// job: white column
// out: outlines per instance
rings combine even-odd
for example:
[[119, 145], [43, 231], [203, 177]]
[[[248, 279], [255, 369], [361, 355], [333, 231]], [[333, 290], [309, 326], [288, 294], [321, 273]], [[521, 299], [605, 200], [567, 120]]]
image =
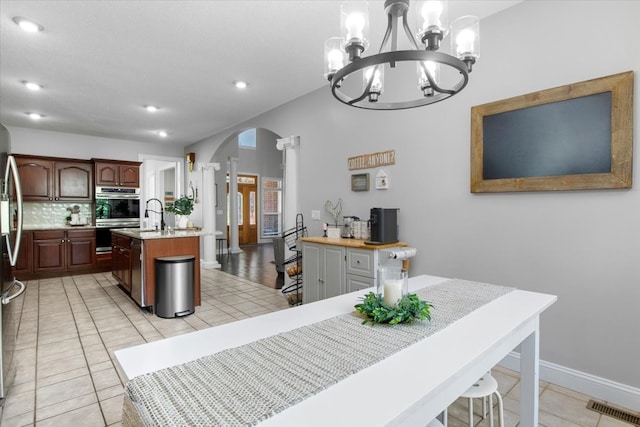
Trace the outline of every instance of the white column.
[[229, 206], [230, 221], [229, 232], [229, 251], [232, 253], [238, 253], [242, 252], [239, 246], [238, 217], [238, 199], [237, 195], [238, 191], [238, 186], [237, 179], [238, 181], [237, 165], [238, 159], [229, 157]]
[[215, 189], [215, 171], [220, 170], [220, 163], [208, 163], [201, 166], [202, 178], [202, 204], [203, 210], [202, 214], [203, 226], [203, 230], [206, 234], [202, 238], [202, 251], [203, 257], [201, 260], [201, 267], [205, 269], [222, 268], [217, 260], [216, 251], [216, 224]]
[[[284, 174], [283, 185], [283, 231], [295, 227], [296, 223], [296, 216], [299, 211], [299, 172], [299, 154], [300, 136], [291, 136], [283, 139], [277, 139], [276, 149], [283, 151]], [[287, 259], [294, 254], [285, 245], [285, 251], [284, 258]]]

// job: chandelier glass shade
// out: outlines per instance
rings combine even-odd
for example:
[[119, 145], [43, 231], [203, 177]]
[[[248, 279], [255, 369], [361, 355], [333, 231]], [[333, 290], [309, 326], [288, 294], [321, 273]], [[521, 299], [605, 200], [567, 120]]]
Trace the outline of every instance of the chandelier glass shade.
[[[413, 7], [418, 22], [416, 34], [411, 30], [408, 17], [410, 0], [385, 0], [384, 7], [387, 17], [387, 28], [377, 54], [363, 56], [369, 45], [368, 3], [364, 1], [351, 1], [341, 4], [341, 36], [328, 39], [325, 43], [325, 76], [329, 81], [333, 96], [344, 104], [360, 108], [380, 110], [394, 110], [412, 108], [431, 104], [449, 98], [462, 90], [467, 85], [472, 67], [479, 56], [479, 19], [472, 16], [462, 16], [448, 26], [448, 1], [427, 0], [414, 2]], [[400, 49], [399, 31], [404, 32], [409, 49]], [[450, 42], [450, 54], [440, 51], [446, 36]]]

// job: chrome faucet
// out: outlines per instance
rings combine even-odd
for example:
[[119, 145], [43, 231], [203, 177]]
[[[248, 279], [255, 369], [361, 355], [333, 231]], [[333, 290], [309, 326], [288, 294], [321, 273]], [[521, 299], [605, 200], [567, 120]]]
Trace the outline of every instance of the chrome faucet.
[[[163, 204], [162, 203], [159, 199], [155, 198], [151, 198], [146, 201], [144, 217], [147, 218], [149, 217], [148, 213], [149, 211], [160, 214], [161, 216], [161, 231], [164, 231], [165, 227], [164, 214]], [[149, 203], [154, 200], [158, 202], [160, 205], [160, 210], [159, 212], [148, 208]], [[156, 228], [157, 230], [157, 226], [156, 224]]]

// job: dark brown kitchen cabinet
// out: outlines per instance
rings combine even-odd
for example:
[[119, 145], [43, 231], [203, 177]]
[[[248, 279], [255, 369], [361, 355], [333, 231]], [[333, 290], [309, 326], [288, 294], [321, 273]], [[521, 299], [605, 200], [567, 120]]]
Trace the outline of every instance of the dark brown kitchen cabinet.
[[125, 289], [131, 293], [131, 239], [127, 237], [118, 235], [112, 234], [112, 274]]
[[55, 230], [33, 231], [33, 273], [50, 272], [61, 272], [88, 271], [95, 267], [95, 251], [96, 245], [95, 230], [91, 229], [85, 230]]
[[95, 230], [66, 230], [67, 237], [66, 256], [66, 265], [67, 271], [84, 270], [92, 268], [96, 262], [95, 258], [96, 254], [96, 243]]
[[93, 166], [90, 161], [45, 157], [37, 157], [22, 155], [15, 155], [18, 168], [20, 174], [24, 201], [57, 201], [66, 202], [70, 201], [91, 202], [93, 198]]
[[23, 231], [20, 243], [20, 248], [17, 259], [16, 264], [13, 270], [18, 279], [22, 278], [20, 275], [24, 273], [31, 273], [33, 269], [32, 256], [32, 249], [33, 233], [29, 231]]
[[136, 188], [140, 186], [139, 181], [139, 176], [140, 162], [116, 161], [101, 159], [93, 159], [94, 163], [95, 177], [96, 186], [119, 187], [127, 187]]
[[44, 231], [33, 231], [33, 268], [35, 272], [65, 271], [65, 261], [66, 235], [64, 230], [48, 230]]

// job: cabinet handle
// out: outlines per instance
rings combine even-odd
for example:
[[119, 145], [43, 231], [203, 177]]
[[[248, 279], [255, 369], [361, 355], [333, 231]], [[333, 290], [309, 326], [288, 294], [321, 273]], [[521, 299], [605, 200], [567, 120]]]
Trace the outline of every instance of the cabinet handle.
[[62, 238], [61, 243], [64, 243], [66, 241], [63, 239]]
[[356, 263], [359, 264], [360, 264], [360, 260], [357, 260]]

